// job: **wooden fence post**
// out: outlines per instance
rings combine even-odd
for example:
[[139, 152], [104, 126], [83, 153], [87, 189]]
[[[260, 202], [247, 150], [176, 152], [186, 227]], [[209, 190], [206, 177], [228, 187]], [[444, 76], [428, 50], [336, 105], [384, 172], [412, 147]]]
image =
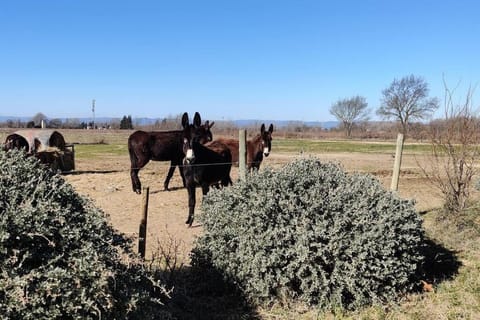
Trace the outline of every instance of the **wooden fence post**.
[[246, 178], [246, 160], [247, 156], [246, 143], [246, 130], [242, 129], [243, 130], [239, 130], [239, 176], [240, 180], [245, 180]]
[[396, 151], [395, 158], [393, 173], [392, 177], [391, 188], [392, 191], [397, 191], [398, 189], [399, 177], [401, 164], [403, 149], [404, 138], [403, 134], [399, 133], [397, 137]]
[[141, 219], [139, 227], [139, 228], [138, 251], [141, 257], [145, 258], [146, 243], [148, 210], [149, 194], [149, 187], [144, 187], [143, 189], [142, 206]]

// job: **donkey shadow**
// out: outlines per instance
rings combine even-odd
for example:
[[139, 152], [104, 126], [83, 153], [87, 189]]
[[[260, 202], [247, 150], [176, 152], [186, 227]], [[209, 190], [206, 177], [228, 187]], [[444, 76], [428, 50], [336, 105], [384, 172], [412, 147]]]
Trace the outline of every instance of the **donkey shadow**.
[[76, 170], [72, 171], [62, 172], [62, 175], [73, 175], [92, 174], [102, 174], [117, 173], [123, 171], [121, 170]]
[[150, 194], [165, 193], [172, 192], [170, 191], [175, 191], [183, 189], [185, 189], [185, 187], [181, 186], [182, 187], [178, 186], [173, 187], [169, 187], [168, 190], [163, 189], [159, 189], [151, 191], [150, 190]]

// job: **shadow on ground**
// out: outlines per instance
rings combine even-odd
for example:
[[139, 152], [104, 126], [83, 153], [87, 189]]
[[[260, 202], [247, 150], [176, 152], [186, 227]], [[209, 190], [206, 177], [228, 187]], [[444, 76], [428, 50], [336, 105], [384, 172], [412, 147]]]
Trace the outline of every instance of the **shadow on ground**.
[[76, 171], [63, 172], [62, 175], [74, 175], [91, 174], [104, 174], [121, 172], [123, 170], [74, 170]]
[[[165, 272], [161, 276], [168, 287], [174, 287], [167, 307], [172, 316], [178, 319], [192, 320], [241, 319], [260, 319], [255, 306], [251, 304], [247, 300], [235, 286], [224, 281], [220, 273], [212, 268], [183, 267], [173, 272]], [[443, 281], [454, 278], [462, 264], [457, 257], [457, 252], [448, 249], [430, 239], [426, 239], [422, 252], [425, 258], [422, 270], [421, 279], [431, 284], [437, 285]]]
[[185, 189], [185, 187], [169, 187], [169, 189], [168, 190], [162, 189], [161, 189], [150, 191], [150, 194], [154, 194], [164, 192], [176, 191], [177, 190]]
[[173, 274], [170, 272], [164, 274], [167, 287], [174, 287], [167, 307], [174, 318], [188, 320], [213, 320], [256, 319], [260, 319], [255, 310], [255, 306], [248, 303], [246, 298], [242, 295], [236, 287], [224, 281], [219, 272], [213, 269], [198, 268], [192, 267], [184, 267]]
[[462, 264], [457, 257], [457, 252], [448, 249], [430, 239], [427, 238], [425, 242], [425, 246], [422, 252], [425, 258], [423, 269], [423, 274], [424, 280], [431, 284], [437, 284], [443, 281], [453, 279], [458, 273], [458, 271]]

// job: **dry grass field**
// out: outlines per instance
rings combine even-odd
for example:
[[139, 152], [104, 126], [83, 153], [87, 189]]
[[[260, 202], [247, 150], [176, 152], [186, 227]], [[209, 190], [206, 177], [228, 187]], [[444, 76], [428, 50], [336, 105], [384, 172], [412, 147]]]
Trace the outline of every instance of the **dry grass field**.
[[[97, 206], [107, 213], [112, 224], [120, 231], [136, 239], [141, 215], [142, 196], [135, 194], [132, 190], [129, 171], [130, 162], [127, 150], [127, 138], [132, 131], [110, 131], [60, 130], [68, 143], [75, 143], [76, 159], [76, 171], [65, 175], [65, 179], [81, 194], [91, 198]], [[187, 217], [187, 191], [182, 187], [180, 177], [177, 169], [170, 183], [171, 191], [163, 191], [163, 182], [170, 163], [164, 162], [149, 162], [140, 172], [140, 179], [143, 185], [149, 187], [150, 192], [147, 237], [147, 260], [158, 254], [160, 247], [166, 243], [176, 242], [178, 248], [177, 253], [182, 262], [188, 265], [188, 255], [195, 237], [203, 231], [197, 219], [192, 228], [187, 228], [184, 222]], [[466, 301], [467, 293], [457, 294], [457, 298], [452, 298], [449, 289], [441, 287], [434, 292], [418, 297], [413, 297], [401, 306], [389, 306], [385, 308], [373, 308], [360, 314], [336, 313], [324, 315], [308, 309], [297, 307], [287, 310], [275, 306], [267, 310], [262, 309], [257, 312], [262, 319], [320, 319], [324, 317], [332, 319], [385, 319], [480, 319], [479, 300], [479, 293], [471, 297], [470, 301]], [[381, 142], [392, 146], [391, 150], [383, 148], [378, 152], [373, 151], [365, 152], [337, 151], [332, 152], [306, 151], [304, 147], [296, 149], [289, 147], [288, 151], [278, 151], [283, 142], [274, 136], [271, 155], [262, 162], [262, 168], [280, 166], [296, 158], [314, 156], [323, 161], [340, 162], [347, 172], [364, 172], [376, 176], [387, 189], [390, 187], [395, 150], [394, 141]], [[435, 219], [429, 217], [429, 213], [440, 207], [442, 203], [440, 195], [432, 185], [423, 177], [419, 165], [427, 165], [428, 160], [420, 154], [413, 152], [406, 152], [403, 157], [398, 193], [402, 198], [415, 199], [417, 210], [426, 216], [426, 227], [436, 237], [442, 237], [442, 231], [451, 229], [437, 229]], [[480, 251], [477, 237], [476, 243], [470, 244], [478, 250], [465, 256], [464, 265], [475, 270], [477, 277], [480, 272], [478, 260]], [[201, 193], [198, 188], [196, 214], [200, 214]], [[469, 279], [473, 287], [468, 290], [479, 291], [478, 280]], [[238, 168], [232, 167], [233, 182], [238, 178]], [[0, 132], [0, 141], [3, 142], [8, 131], [4, 128]], [[454, 287], [454, 292], [460, 290], [453, 281], [444, 285]], [[458, 243], [452, 243], [450, 247], [458, 246]], [[467, 278], [471, 275], [467, 273], [462, 276]], [[443, 296], [442, 291], [448, 290]], [[467, 310], [462, 313], [457, 310]]]

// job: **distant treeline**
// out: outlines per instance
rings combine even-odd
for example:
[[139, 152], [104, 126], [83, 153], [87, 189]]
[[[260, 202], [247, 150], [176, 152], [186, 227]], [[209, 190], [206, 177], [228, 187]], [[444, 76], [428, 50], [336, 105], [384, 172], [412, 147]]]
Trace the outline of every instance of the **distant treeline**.
[[[0, 127], [13, 129], [41, 127], [42, 119], [46, 128], [59, 129], [97, 129], [118, 130], [122, 129], [135, 130], [155, 131], [170, 130], [177, 130], [181, 129], [181, 115], [172, 117], [159, 119], [147, 122], [126, 116], [122, 118], [108, 118], [108, 121], [83, 121], [74, 118], [68, 119], [50, 119], [44, 118], [26, 121], [19, 119], [9, 119], [4, 121], [0, 121]], [[286, 138], [313, 139], [319, 139], [340, 138], [345, 137], [345, 133], [344, 129], [340, 124], [336, 127], [325, 128], [320, 125], [298, 121], [284, 121], [281, 126], [274, 124], [274, 130], [273, 137]], [[399, 125], [395, 122], [373, 121], [368, 121], [355, 124], [352, 133], [351, 139], [395, 139], [399, 130]], [[252, 120], [236, 122], [236, 121], [215, 120], [215, 124], [212, 130], [215, 136], [238, 137], [238, 130], [242, 129], [246, 129], [249, 137], [255, 135], [259, 132], [262, 123], [269, 127], [270, 122]], [[438, 126], [438, 120], [427, 123], [411, 123], [408, 138], [420, 141], [427, 141], [433, 126]]]

